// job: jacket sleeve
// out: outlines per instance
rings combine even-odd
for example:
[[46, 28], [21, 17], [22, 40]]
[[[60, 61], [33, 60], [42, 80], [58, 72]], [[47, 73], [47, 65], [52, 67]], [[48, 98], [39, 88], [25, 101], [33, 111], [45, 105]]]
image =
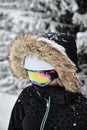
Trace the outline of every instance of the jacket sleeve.
[[10, 119], [9, 123], [8, 130], [23, 130], [22, 126], [22, 122], [24, 115], [23, 105], [20, 99], [20, 95], [16, 102], [13, 108]]

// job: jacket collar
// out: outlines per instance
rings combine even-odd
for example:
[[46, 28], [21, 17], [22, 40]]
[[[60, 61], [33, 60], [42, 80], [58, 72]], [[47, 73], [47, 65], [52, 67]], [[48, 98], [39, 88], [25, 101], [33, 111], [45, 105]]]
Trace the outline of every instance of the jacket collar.
[[43, 88], [35, 86], [34, 85], [35, 90], [36, 88], [37, 90], [41, 95], [42, 98], [48, 99], [49, 95], [51, 98], [51, 104], [56, 104], [56, 103], [60, 105], [65, 105], [63, 104], [68, 105], [72, 105], [75, 100], [77, 100], [78, 96], [78, 93], [74, 93], [67, 91], [66, 91], [64, 87], [60, 87], [58, 86], [54, 87], [48, 86]]

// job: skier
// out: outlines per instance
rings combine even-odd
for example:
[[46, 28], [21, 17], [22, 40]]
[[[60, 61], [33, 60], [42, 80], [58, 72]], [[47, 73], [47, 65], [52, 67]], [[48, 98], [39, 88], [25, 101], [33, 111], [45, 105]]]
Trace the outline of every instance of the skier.
[[10, 62], [12, 70], [18, 79], [31, 82], [31, 85], [26, 87], [21, 93], [18, 98], [14, 106], [12, 111], [11, 116], [9, 123], [8, 130], [87, 130], [87, 99], [81, 93], [81, 85], [82, 85], [81, 81], [78, 77], [77, 72], [80, 70], [78, 66], [77, 53], [77, 49], [75, 41], [72, 36], [69, 36], [65, 34], [49, 33], [47, 33], [47, 34], [39, 36], [35, 35], [26, 34], [19, 37], [14, 40], [11, 49], [9, 59], [10, 57]]

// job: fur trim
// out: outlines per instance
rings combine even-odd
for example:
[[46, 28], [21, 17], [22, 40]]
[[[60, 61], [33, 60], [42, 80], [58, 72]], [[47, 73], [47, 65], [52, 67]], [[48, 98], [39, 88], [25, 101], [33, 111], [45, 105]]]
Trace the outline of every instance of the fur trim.
[[10, 59], [11, 67], [14, 73], [19, 79], [23, 81], [24, 80], [29, 80], [29, 78], [27, 72], [24, 68], [23, 64], [25, 56], [29, 55], [34, 54], [38, 57], [41, 58], [47, 62], [49, 62], [54, 67], [58, 74], [65, 88], [66, 89], [73, 92], [78, 92], [79, 90], [79, 84], [80, 82], [78, 78], [76, 73], [76, 69], [74, 63], [69, 59], [67, 55], [64, 54], [59, 50], [54, 47], [50, 44], [45, 41], [41, 40], [34, 36], [28, 35], [23, 35], [25, 36], [21, 36], [16, 39], [15, 40], [12, 45], [10, 54], [9, 59]]

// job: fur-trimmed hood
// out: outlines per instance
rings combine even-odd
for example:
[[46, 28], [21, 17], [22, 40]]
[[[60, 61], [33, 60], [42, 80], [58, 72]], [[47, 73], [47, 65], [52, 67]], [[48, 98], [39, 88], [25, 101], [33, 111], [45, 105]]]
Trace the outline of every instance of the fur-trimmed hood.
[[47, 40], [43, 38], [38, 38], [38, 37], [27, 34], [25, 35], [17, 37], [14, 41], [13, 41], [11, 49], [9, 58], [10, 60], [11, 67], [13, 71], [13, 72], [19, 79], [23, 81], [25, 80], [29, 80], [28, 74], [24, 67], [24, 60], [27, 55], [31, 55], [35, 54], [38, 58], [44, 59], [43, 60], [50, 63], [54, 67], [58, 74], [65, 88], [66, 89], [73, 92], [78, 92], [79, 90], [79, 86], [80, 82], [78, 78], [76, 73], [76, 69], [75, 65], [68, 57], [65, 53], [64, 50], [64, 48], [59, 47], [59, 45], [58, 44], [51, 41]]

